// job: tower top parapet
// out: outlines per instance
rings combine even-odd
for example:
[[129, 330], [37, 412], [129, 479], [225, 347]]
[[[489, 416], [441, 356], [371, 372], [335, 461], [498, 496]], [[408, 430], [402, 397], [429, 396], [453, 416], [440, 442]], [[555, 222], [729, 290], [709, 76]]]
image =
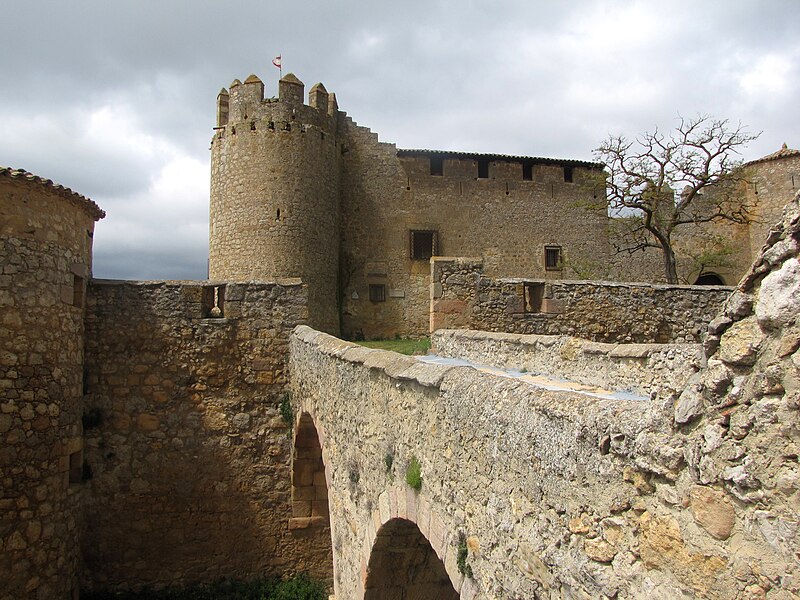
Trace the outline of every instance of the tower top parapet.
[[264, 118], [270, 121], [282, 121], [284, 117], [278, 116], [287, 111], [293, 121], [296, 110], [306, 114], [307, 122], [320, 124], [337, 115], [338, 105], [334, 94], [328, 92], [323, 83], [317, 83], [309, 90], [307, 104], [304, 103], [304, 84], [294, 73], [288, 73], [278, 81], [278, 97], [264, 98], [264, 82], [254, 74], [249, 75], [243, 82], [235, 78], [228, 89], [222, 88], [217, 97], [217, 113], [216, 128], [223, 128], [231, 122]]

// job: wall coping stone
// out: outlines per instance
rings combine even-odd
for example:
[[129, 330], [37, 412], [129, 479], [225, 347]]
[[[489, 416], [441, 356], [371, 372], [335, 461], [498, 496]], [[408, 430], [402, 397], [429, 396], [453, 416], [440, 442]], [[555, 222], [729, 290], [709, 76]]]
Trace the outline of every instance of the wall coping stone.
[[115, 279], [107, 279], [94, 278], [90, 281], [94, 285], [102, 285], [106, 286], [117, 285], [121, 286], [124, 285], [141, 287], [171, 285], [188, 286], [197, 286], [206, 287], [224, 285], [257, 285], [270, 286], [293, 287], [304, 285], [302, 279], [298, 278], [291, 278], [271, 280], [230, 281], [226, 280], [137, 280]]
[[655, 353], [674, 348], [693, 348], [699, 351], [703, 348], [701, 344], [674, 343], [667, 344], [651, 343], [638, 343], [622, 344], [597, 342], [581, 338], [563, 335], [521, 334], [502, 332], [492, 332], [477, 330], [441, 329], [436, 331], [434, 335], [454, 335], [466, 339], [505, 342], [527, 346], [540, 345], [544, 347], [551, 347], [561, 341], [579, 344], [583, 353], [605, 355], [616, 358], [647, 358]]
[[711, 290], [734, 291], [737, 286], [671, 284], [639, 282], [622, 282], [602, 280], [583, 280], [549, 279], [517, 277], [509, 278], [495, 278], [497, 282], [503, 284], [540, 283], [555, 285], [563, 285], [568, 286], [573, 285], [601, 287], [628, 288], [640, 288], [660, 290], [669, 290], [673, 289], [682, 290]]

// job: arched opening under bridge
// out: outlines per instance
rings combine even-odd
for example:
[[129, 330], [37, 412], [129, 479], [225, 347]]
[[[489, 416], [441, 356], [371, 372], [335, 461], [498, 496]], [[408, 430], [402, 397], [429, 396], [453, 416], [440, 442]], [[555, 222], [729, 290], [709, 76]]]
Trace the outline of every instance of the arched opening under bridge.
[[704, 273], [698, 277], [694, 284], [695, 285], [726, 285], [722, 277], [715, 273]]
[[414, 522], [398, 518], [387, 522], [378, 530], [369, 559], [365, 589], [365, 600], [378, 600], [390, 598], [394, 600], [458, 600], [459, 596], [448, 576], [442, 561]]
[[289, 528], [296, 539], [305, 546], [309, 564], [296, 564], [297, 571], [306, 571], [317, 579], [326, 582], [331, 590], [333, 583], [333, 558], [328, 500], [328, 491], [321, 445], [319, 436], [311, 416], [304, 412], [299, 418], [295, 431], [292, 458], [292, 502]]

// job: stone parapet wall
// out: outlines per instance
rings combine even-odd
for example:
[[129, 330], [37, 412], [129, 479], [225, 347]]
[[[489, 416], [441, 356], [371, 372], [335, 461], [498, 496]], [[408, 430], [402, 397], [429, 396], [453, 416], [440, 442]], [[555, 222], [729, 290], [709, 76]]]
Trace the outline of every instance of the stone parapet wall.
[[280, 283], [132, 282], [94, 281], [89, 289], [87, 321], [85, 423], [86, 460], [92, 474], [84, 510], [86, 529], [82, 544], [85, 588], [123, 590], [144, 586], [161, 587], [211, 581], [224, 577], [243, 578], [308, 570], [323, 578], [330, 577], [330, 557], [324, 545], [314, 543], [315, 532], [288, 530], [291, 513], [290, 428], [278, 409], [287, 394], [288, 336], [294, 326], [307, 320], [306, 289], [297, 280]]
[[[607, 489], [610, 477], [618, 484], [618, 496], [637, 495], [634, 486], [623, 479], [621, 462], [598, 448], [605, 436], [614, 435], [617, 449], [632, 431], [651, 421], [644, 402], [602, 400], [584, 395], [552, 392], [464, 367], [426, 364], [394, 353], [368, 349], [301, 327], [292, 338], [292, 381], [296, 411], [309, 413], [320, 433], [329, 488], [337, 598], [363, 598], [370, 552], [381, 527], [394, 518], [413, 521], [438, 555], [461, 598], [532, 597], [543, 589], [536, 579], [546, 579], [548, 588], [583, 588], [603, 567], [590, 565], [578, 573], [580, 543], [555, 545], [568, 518], [596, 505], [610, 514], [613, 494]], [[475, 578], [465, 578], [456, 566], [460, 533], [470, 540], [469, 562]], [[405, 469], [413, 457], [422, 464], [422, 487], [418, 494], [405, 485]], [[545, 550], [549, 561], [564, 563], [558, 585], [541, 559]]]
[[700, 344], [610, 344], [563, 336], [528, 335], [465, 330], [437, 330], [431, 337], [431, 353], [444, 357], [468, 360], [477, 364], [567, 380], [608, 390], [628, 393], [658, 401], [677, 398], [688, 382], [705, 364], [705, 358]]
[[496, 279], [484, 275], [483, 263], [480, 259], [439, 257], [431, 259], [432, 281], [430, 293], [430, 331], [446, 327], [528, 334], [565, 335], [611, 343], [698, 343], [702, 341], [707, 324], [712, 320], [733, 288], [718, 286], [680, 286], [584, 281], [547, 281], [535, 279]]
[[0, 168], [0, 367], [0, 600], [16, 600], [22, 598], [66, 598], [77, 592], [81, 503], [84, 492], [81, 423], [81, 407], [83, 383], [84, 296], [91, 267], [91, 238], [96, 220], [104, 215], [94, 202], [27, 172]]

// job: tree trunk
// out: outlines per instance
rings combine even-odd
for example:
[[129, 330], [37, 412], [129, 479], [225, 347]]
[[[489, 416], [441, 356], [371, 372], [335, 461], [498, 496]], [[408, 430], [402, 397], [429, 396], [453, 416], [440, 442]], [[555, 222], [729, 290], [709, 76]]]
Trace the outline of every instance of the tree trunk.
[[675, 254], [668, 240], [660, 240], [662, 249], [664, 269], [666, 281], [669, 284], [678, 284], [678, 279]]

